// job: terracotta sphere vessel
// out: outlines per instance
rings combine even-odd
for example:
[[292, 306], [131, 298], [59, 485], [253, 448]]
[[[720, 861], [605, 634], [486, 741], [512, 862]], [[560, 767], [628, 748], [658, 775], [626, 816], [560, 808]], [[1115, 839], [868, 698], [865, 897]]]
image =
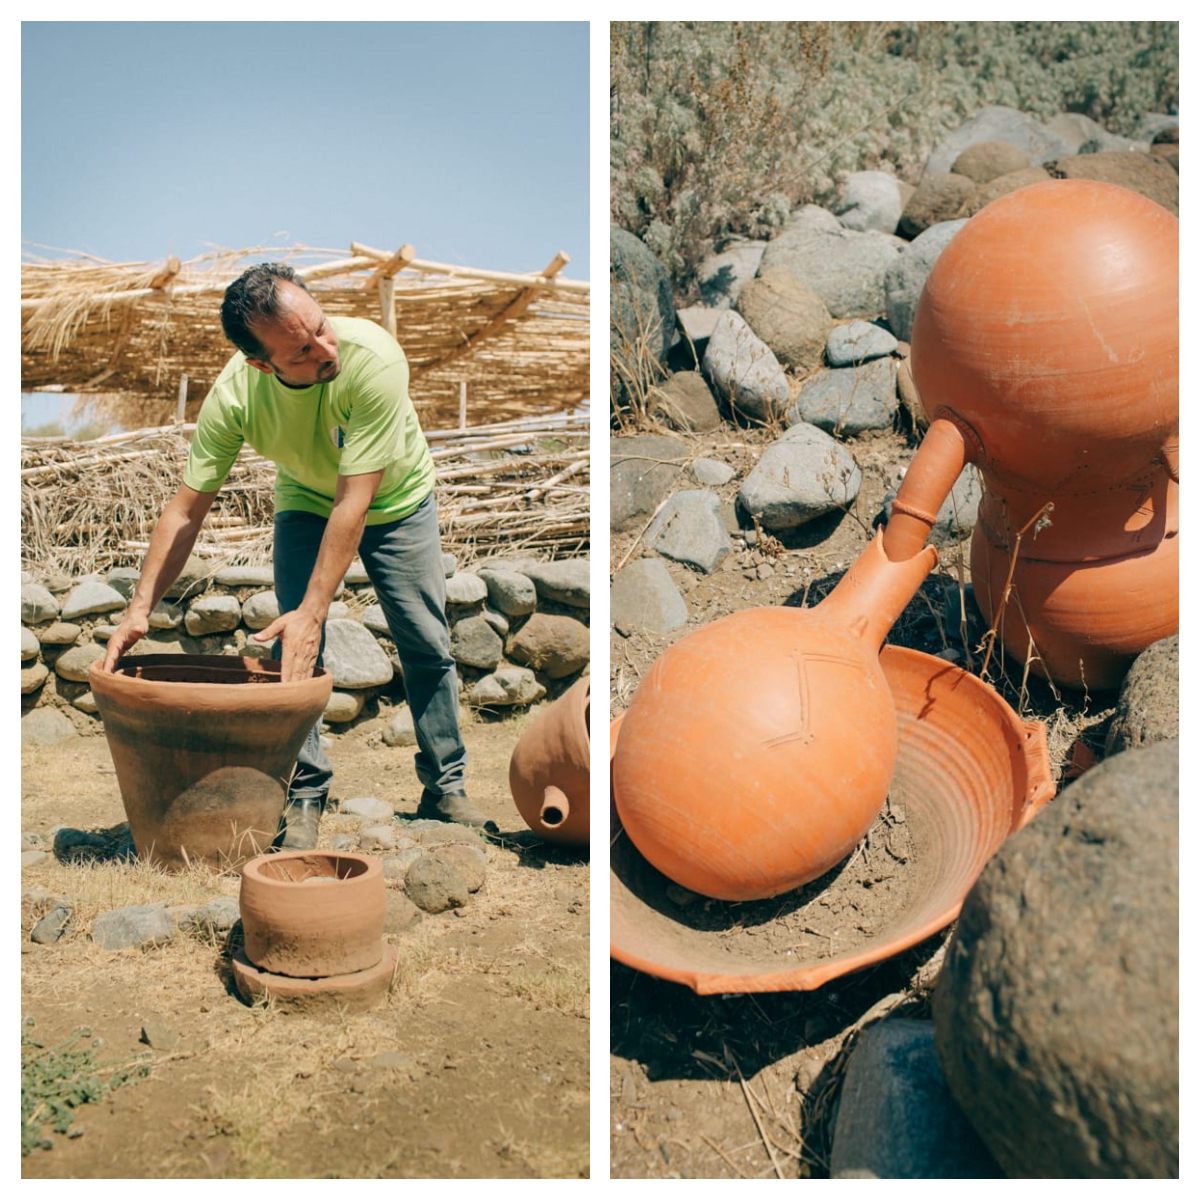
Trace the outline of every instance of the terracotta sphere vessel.
[[930, 547], [901, 562], [890, 561], [878, 536], [825, 600], [813, 609], [759, 608], [739, 612], [705, 626], [666, 649], [645, 677], [625, 714], [612, 768], [613, 797], [623, 828], [644, 857], [674, 882], [707, 896], [731, 901], [764, 898], [792, 889], [820, 875], [847, 855], [871, 824], [885, 801], [897, 751], [895, 707], [877, 657], [887, 632], [937, 560]]
[[589, 786], [590, 782], [590, 675], [579, 679], [524, 731], [510, 759], [509, 782], [514, 801], [526, 824], [547, 841], [573, 845], [587, 845], [589, 840], [590, 810]]
[[183, 869], [199, 860], [221, 868], [237, 865], [268, 847], [276, 836], [296, 756], [309, 730], [320, 716], [332, 691], [332, 677], [322, 668], [311, 678], [283, 684], [279, 662], [232, 656], [164, 655], [126, 655], [111, 674], [94, 663], [88, 677], [104, 726], [133, 840], [140, 856], [169, 869]]

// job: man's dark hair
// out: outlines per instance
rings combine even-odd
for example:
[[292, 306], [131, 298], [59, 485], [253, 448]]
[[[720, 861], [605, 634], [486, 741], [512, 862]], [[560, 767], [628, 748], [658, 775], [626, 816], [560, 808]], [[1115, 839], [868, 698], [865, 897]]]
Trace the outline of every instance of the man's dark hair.
[[251, 322], [277, 318], [280, 314], [279, 281], [289, 282], [306, 291], [305, 284], [292, 267], [281, 263], [262, 263], [248, 269], [226, 289], [221, 309], [221, 322], [226, 337], [249, 358], [268, 361], [269, 356], [250, 328]]

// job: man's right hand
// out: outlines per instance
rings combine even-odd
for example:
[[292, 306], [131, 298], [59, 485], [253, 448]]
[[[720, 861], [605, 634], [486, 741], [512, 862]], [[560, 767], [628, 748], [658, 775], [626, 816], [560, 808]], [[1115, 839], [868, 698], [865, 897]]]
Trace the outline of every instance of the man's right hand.
[[108, 640], [106, 653], [102, 670], [111, 673], [115, 671], [116, 663], [122, 655], [148, 632], [149, 626], [147, 617], [136, 615], [128, 615]]

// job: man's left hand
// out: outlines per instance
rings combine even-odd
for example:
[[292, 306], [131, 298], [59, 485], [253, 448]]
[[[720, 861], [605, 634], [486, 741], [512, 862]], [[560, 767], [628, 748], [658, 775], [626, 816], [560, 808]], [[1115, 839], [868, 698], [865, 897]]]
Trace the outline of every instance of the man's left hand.
[[320, 649], [322, 622], [301, 608], [281, 615], [268, 627], [253, 635], [253, 640], [263, 644], [281, 638], [282, 683], [307, 679], [313, 674]]

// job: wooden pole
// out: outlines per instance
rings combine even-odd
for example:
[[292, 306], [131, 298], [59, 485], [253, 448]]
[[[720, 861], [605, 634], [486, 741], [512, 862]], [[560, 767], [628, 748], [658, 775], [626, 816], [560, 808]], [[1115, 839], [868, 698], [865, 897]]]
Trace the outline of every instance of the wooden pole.
[[458, 429], [467, 429], [467, 380], [460, 380], [459, 387], [459, 410]]
[[184, 423], [188, 386], [188, 376], [185, 371], [181, 376], [178, 392], [176, 412], [176, 425], [180, 426]]
[[395, 295], [395, 278], [390, 275], [381, 275], [378, 279], [378, 291], [382, 322], [383, 327], [394, 339], [397, 335], [397, 325], [394, 299]]

